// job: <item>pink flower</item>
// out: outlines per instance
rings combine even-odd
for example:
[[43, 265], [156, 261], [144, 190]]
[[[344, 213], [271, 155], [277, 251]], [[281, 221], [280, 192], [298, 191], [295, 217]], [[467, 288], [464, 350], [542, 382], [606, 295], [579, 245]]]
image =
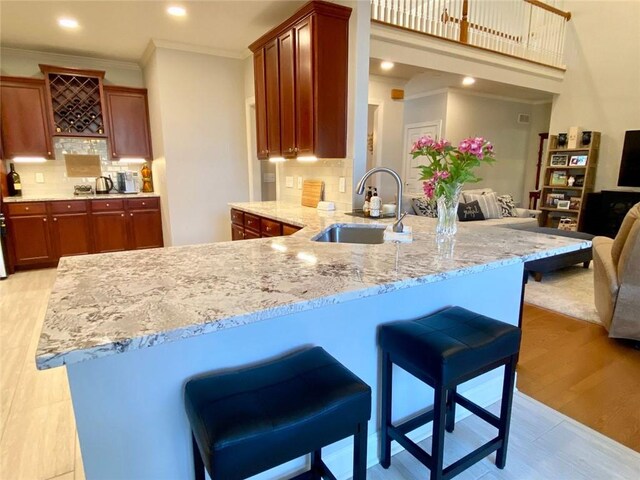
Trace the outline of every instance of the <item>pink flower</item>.
[[423, 189], [424, 193], [427, 198], [432, 198], [434, 195], [435, 191], [435, 187], [434, 183], [430, 180], [423, 182]]
[[462, 153], [467, 153], [470, 149], [471, 145], [467, 138], [466, 140], [461, 141], [458, 146], [458, 150]]
[[437, 181], [445, 179], [449, 177], [450, 175], [450, 173], [446, 171], [436, 171], [433, 176], [432, 179], [433, 182], [437, 182]]

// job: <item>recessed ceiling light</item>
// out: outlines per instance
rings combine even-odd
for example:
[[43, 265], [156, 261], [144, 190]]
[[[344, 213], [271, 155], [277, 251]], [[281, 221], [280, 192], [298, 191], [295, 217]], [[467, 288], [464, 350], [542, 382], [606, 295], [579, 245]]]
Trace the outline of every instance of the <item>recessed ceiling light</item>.
[[79, 27], [78, 21], [72, 18], [66, 17], [64, 18], [60, 18], [58, 21], [59, 26], [61, 27], [70, 29], [74, 29]]
[[466, 86], [469, 86], [475, 83], [475, 79], [473, 77], [467, 76], [468, 77], [464, 77], [462, 81], [462, 84]]
[[180, 6], [171, 6], [167, 8], [167, 13], [173, 16], [177, 16], [179, 17], [186, 16], [186, 10], [184, 7]]
[[394, 67], [394, 63], [389, 61], [382, 61], [380, 65], [381, 69], [385, 70], [389, 70], [393, 68]]

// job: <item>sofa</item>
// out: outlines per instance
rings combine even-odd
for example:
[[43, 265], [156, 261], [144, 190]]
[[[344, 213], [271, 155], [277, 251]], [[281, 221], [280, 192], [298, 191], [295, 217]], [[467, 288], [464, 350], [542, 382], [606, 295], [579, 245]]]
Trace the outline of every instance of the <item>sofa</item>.
[[593, 242], [594, 284], [595, 306], [601, 320], [608, 332], [610, 337], [631, 339], [640, 341], [640, 202], [627, 213], [618, 233], [614, 239], [606, 237], [594, 237]]
[[[528, 229], [538, 227], [538, 217], [541, 211], [514, 207], [511, 210], [511, 214], [517, 216], [500, 216], [500, 218], [492, 218], [483, 220], [463, 222], [466, 224], [481, 226], [496, 226], [517, 229]], [[431, 214], [423, 215], [414, 208], [414, 200], [423, 198], [423, 197], [415, 195], [403, 195], [403, 200], [402, 205], [404, 211], [411, 215], [436, 216]], [[479, 195], [496, 193], [492, 189], [488, 188], [482, 189], [468, 190], [462, 191], [460, 201], [465, 202], [465, 195], [469, 196], [474, 194]]]

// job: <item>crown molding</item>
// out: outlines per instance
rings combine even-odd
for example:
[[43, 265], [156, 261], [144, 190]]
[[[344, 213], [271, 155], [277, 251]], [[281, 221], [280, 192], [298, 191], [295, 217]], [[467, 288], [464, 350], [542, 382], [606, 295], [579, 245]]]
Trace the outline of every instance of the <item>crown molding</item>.
[[515, 103], [518, 103], [532, 105], [539, 105], [543, 104], [552, 103], [553, 101], [552, 99], [546, 100], [530, 100], [488, 93], [472, 91], [453, 87], [449, 87], [449, 92], [454, 93], [458, 93], [462, 95], [479, 97]]
[[444, 87], [446, 88], [442, 88], [425, 92], [417, 93], [418, 94], [407, 95], [404, 100], [412, 100], [422, 98], [439, 95], [448, 93], [451, 89]]
[[147, 63], [151, 55], [155, 50], [160, 48], [164, 49], [194, 53], [241, 60], [247, 57], [245, 50], [239, 51], [227, 50], [178, 42], [169, 41], [160, 39], [152, 39], [142, 56], [140, 61], [143, 66]]
[[106, 59], [95, 57], [59, 53], [47, 51], [23, 49], [11, 47], [2, 47], [0, 51], [2, 55], [18, 55], [22, 57], [38, 59], [41, 61], [43, 56], [47, 57], [47, 63], [54, 63], [58, 62], [62, 64], [67, 64], [71, 62], [77, 65], [86, 65], [93, 69], [103, 69], [116, 68], [120, 69], [140, 71], [141, 69], [139, 63], [118, 60]]
[[369, 74], [369, 80], [390, 85], [394, 85], [400, 87], [404, 87], [408, 81], [399, 77], [385, 76], [373, 74]]

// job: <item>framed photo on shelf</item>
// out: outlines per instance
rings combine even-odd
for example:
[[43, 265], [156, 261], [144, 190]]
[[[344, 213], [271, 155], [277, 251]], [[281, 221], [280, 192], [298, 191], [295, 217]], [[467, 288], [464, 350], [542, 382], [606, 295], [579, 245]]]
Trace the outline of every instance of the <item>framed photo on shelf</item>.
[[570, 207], [568, 207], [572, 210], [580, 210], [581, 203], [581, 199], [579, 198], [577, 198], [573, 197], [575, 198], [570, 198]]
[[557, 208], [557, 205], [559, 201], [564, 200], [565, 196], [563, 193], [551, 193], [547, 195], [546, 200], [546, 207], [553, 208]]
[[568, 155], [560, 154], [555, 154], [551, 156], [550, 162], [550, 166], [554, 167], [557, 166], [567, 166], [568, 164]]
[[558, 200], [556, 208], [564, 210], [568, 210], [570, 207], [570, 200]]
[[577, 223], [576, 219], [568, 217], [561, 217], [557, 228], [560, 230], [569, 231], [577, 231]]
[[560, 170], [556, 171], [553, 171], [550, 178], [549, 183], [549, 185], [554, 186], [566, 186], [567, 184], [567, 171], [565, 170]]
[[576, 175], [575, 178], [574, 186], [577, 187], [582, 187], [584, 186], [584, 182], [585, 176], [583, 175]]
[[574, 155], [570, 157], [569, 165], [572, 166], [586, 166], [588, 156], [586, 155]]

